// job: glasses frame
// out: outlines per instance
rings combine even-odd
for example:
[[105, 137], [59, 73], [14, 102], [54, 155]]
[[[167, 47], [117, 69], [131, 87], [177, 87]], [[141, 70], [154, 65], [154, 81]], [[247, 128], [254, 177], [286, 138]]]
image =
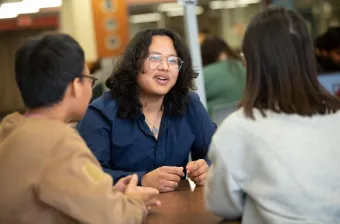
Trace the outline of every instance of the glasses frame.
[[81, 74], [82, 77], [88, 78], [93, 81], [91, 83], [92, 86], [93, 88], [98, 80], [98, 78], [92, 75], [89, 75]]
[[[183, 66], [184, 62], [182, 59], [176, 56], [167, 56], [156, 54], [150, 54], [147, 58], [148, 61], [149, 59], [149, 69], [154, 69], [154, 70], [159, 68], [159, 66], [163, 63], [163, 59], [165, 58], [167, 59], [166, 62], [168, 65], [169, 71], [173, 72], [177, 72], [180, 71]], [[169, 59], [170, 57], [174, 57], [179, 59], [181, 63], [180, 62], [178, 70], [172, 71], [174, 70], [170, 70], [170, 66], [168, 61], [168, 57]], [[161, 57], [161, 61], [160, 62], [157, 66], [156, 68], [151, 68], [150, 61], [150, 57], [154, 55], [156, 55]]]

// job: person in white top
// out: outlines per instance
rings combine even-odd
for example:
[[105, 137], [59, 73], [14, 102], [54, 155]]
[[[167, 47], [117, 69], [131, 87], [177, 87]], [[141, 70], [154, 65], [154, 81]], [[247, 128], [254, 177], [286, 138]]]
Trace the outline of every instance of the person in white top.
[[269, 7], [253, 18], [246, 31], [243, 44], [243, 51], [247, 72], [246, 88], [239, 109], [224, 121], [213, 138], [209, 154], [212, 163], [205, 188], [205, 200], [207, 209], [227, 219], [238, 219], [242, 217], [242, 224], [260, 224], [271, 223], [275, 224], [320, 223], [334, 224], [340, 222], [340, 139], [339, 135], [340, 123], [340, 100], [326, 91], [318, 82], [316, 65], [312, 45], [304, 19], [293, 11], [278, 7]]

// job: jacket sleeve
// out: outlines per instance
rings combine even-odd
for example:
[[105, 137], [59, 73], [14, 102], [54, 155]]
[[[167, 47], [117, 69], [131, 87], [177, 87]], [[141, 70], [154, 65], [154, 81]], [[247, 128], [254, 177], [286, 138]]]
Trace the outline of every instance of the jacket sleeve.
[[143, 202], [138, 199], [124, 195], [123, 193], [116, 191], [112, 188], [112, 178], [103, 171], [97, 161], [88, 149], [82, 139], [76, 133], [72, 136], [64, 137], [54, 146], [54, 150], [50, 159], [46, 161], [46, 166], [36, 187], [37, 194], [39, 199], [50, 206], [82, 223], [88, 223], [105, 224], [109, 223], [126, 224], [134, 224], [141, 223], [147, 214], [147, 210]]
[[[87, 144], [87, 145], [91, 150], [100, 163], [104, 171], [110, 175], [116, 183], [120, 178], [133, 174], [133, 172], [129, 172], [118, 170], [114, 170], [110, 168], [111, 158], [110, 151], [111, 153], [111, 141], [112, 125], [112, 121], [103, 115], [96, 107], [90, 106], [87, 111], [85, 116], [78, 126], [78, 130], [80, 134]], [[139, 185], [141, 185], [141, 180], [146, 171], [140, 171], [136, 173], [139, 179]]]

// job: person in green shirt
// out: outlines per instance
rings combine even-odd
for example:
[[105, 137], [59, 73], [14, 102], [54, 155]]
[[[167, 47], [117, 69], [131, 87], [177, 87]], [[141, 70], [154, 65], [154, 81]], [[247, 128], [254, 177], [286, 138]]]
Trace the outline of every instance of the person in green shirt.
[[[201, 49], [205, 86], [208, 109], [209, 113], [213, 120], [217, 123], [221, 123], [221, 116], [226, 116], [238, 103], [242, 97], [245, 86], [245, 80], [246, 72], [240, 55], [233, 51], [231, 47], [223, 40], [215, 36], [207, 36], [201, 44]], [[222, 111], [224, 114], [217, 115], [218, 111]]]

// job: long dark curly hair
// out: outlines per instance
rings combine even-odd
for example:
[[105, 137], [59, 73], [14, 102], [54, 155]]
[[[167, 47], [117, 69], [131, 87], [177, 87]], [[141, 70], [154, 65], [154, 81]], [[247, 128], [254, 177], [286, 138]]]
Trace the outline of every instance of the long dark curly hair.
[[198, 74], [193, 70], [191, 57], [188, 49], [182, 40], [172, 30], [161, 28], [159, 29], [149, 29], [138, 32], [129, 43], [121, 59], [115, 67], [112, 74], [106, 82], [106, 86], [111, 90], [112, 97], [118, 104], [118, 116], [122, 118], [135, 118], [140, 112], [142, 108], [142, 104], [140, 101], [137, 82], [137, 75], [144, 70], [144, 62], [149, 54], [149, 47], [151, 44], [153, 36], [167, 36], [172, 39], [178, 57], [182, 59], [184, 63], [179, 73], [177, 81], [173, 88], [168, 92], [164, 98], [163, 106], [171, 115], [182, 114], [185, 110], [188, 101], [187, 96], [189, 91], [195, 88], [193, 80]]

